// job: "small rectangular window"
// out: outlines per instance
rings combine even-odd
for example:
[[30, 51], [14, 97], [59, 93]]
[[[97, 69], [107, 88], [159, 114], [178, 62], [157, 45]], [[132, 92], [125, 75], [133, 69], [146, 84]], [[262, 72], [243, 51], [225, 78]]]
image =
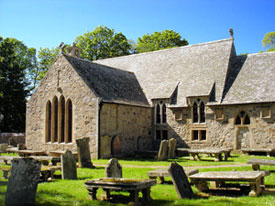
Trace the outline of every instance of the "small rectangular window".
[[198, 130], [193, 130], [192, 133], [192, 140], [199, 140], [199, 135]]
[[161, 140], [161, 130], [156, 130], [156, 140]]
[[206, 136], [206, 130], [192, 130], [192, 141], [205, 141], [207, 137]]
[[162, 130], [162, 140], [167, 140], [168, 138], [168, 131], [166, 130]]
[[201, 141], [206, 140], [206, 130], [200, 130], [201, 134], [201, 136], [200, 140], [203, 140]]

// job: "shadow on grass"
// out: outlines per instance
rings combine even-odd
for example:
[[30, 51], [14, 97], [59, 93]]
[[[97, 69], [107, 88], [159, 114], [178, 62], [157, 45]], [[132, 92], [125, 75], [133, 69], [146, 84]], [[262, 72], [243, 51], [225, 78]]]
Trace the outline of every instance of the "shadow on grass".
[[[37, 192], [36, 199], [36, 205], [44, 206], [48, 206], [65, 205], [71, 205], [75, 197], [71, 195], [69, 195], [65, 193], [56, 192], [52, 192], [46, 191], [48, 192], [42, 191], [40, 191], [39, 194]], [[56, 200], [56, 197], [61, 195], [63, 200]], [[46, 197], [48, 198], [45, 198]]]

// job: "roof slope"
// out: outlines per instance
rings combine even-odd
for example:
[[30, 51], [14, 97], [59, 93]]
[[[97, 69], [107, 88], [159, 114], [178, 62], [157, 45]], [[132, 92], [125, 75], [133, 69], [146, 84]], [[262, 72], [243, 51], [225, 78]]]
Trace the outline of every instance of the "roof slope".
[[101, 65], [85, 60], [66, 55], [64, 55], [65, 57], [88, 86], [97, 96], [101, 97], [103, 101], [108, 102], [139, 105], [145, 106], [149, 106], [148, 102], [138, 82], [136, 77], [133, 73], [121, 70], [116, 69], [106, 66]]
[[251, 55], [237, 57], [235, 63], [233, 63], [231, 70], [231, 77], [234, 77], [229, 81], [228, 81], [226, 86], [228, 91], [224, 98], [222, 102], [224, 104], [254, 103], [267, 102], [275, 102], [275, 52], [266, 52], [268, 53], [249, 54]]
[[128, 71], [134, 72], [145, 94], [148, 99], [170, 98], [178, 85], [177, 106], [187, 106], [186, 97], [191, 96], [196, 96], [209, 95], [214, 84], [216, 89], [215, 93], [217, 102], [221, 100], [226, 74], [233, 45], [233, 39], [226, 39], [217, 41], [194, 45], [162, 50], [151, 52], [127, 56], [95, 61], [96, 63]]

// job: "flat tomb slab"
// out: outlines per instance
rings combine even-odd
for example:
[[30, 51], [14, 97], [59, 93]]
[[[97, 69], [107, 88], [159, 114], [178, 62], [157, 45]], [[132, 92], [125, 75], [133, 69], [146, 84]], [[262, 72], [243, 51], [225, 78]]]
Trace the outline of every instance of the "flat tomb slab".
[[91, 187], [108, 189], [115, 190], [141, 190], [152, 186], [156, 184], [156, 181], [154, 180], [141, 180], [135, 179], [115, 178], [100, 178], [102, 179], [90, 180], [89, 180], [85, 182], [85, 186], [86, 188]]
[[229, 181], [252, 181], [252, 182], [259, 178], [263, 177], [265, 173], [263, 172], [265, 171], [221, 171], [217, 172], [204, 172], [198, 173], [190, 176], [188, 177], [192, 180], [197, 180], [195, 179], [210, 181], [212, 180]]
[[249, 164], [255, 164], [266, 165], [270, 165], [275, 166], [275, 160], [261, 159], [251, 159], [246, 162]]
[[151, 201], [152, 199], [150, 195], [150, 190], [151, 186], [155, 185], [157, 181], [153, 180], [140, 180], [136, 179], [114, 178], [100, 178], [102, 179], [90, 180], [86, 181], [84, 185], [88, 191], [89, 197], [89, 198], [93, 200], [97, 199], [96, 196], [98, 188], [100, 188], [104, 190], [106, 200], [110, 200], [113, 196], [109, 193], [112, 191], [126, 191], [130, 193], [129, 200], [135, 204], [133, 205], [140, 205], [139, 194], [139, 192], [142, 192], [142, 199], [143, 203]]
[[[147, 175], [150, 177], [166, 177], [170, 176], [169, 171], [168, 173], [168, 169], [158, 169], [154, 170], [147, 172]], [[185, 174], [188, 176], [195, 174], [199, 172], [198, 169], [184, 169]]]
[[247, 149], [249, 148], [245, 148], [240, 150], [243, 152], [274, 152], [275, 150], [273, 149], [264, 148], [260, 149], [253, 149], [251, 148]]

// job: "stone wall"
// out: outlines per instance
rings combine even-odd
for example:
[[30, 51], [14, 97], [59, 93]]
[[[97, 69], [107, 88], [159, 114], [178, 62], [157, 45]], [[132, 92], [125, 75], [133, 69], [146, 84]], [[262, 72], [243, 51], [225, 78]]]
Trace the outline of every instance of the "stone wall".
[[0, 133], [0, 143], [3, 144], [1, 143], [12, 144], [10, 145], [16, 146], [20, 143], [25, 144], [25, 133]]
[[[275, 104], [270, 103], [262, 104], [230, 105], [205, 107], [206, 121], [204, 124], [193, 124], [191, 117], [191, 107], [168, 109], [167, 112], [168, 120], [169, 136], [178, 139], [178, 147], [189, 147], [193, 148], [214, 147], [227, 147], [235, 149], [246, 148], [275, 148]], [[250, 119], [250, 125], [235, 125], [235, 119], [241, 110], [247, 113]], [[206, 130], [207, 139], [203, 141], [192, 141], [192, 136], [191, 131], [198, 129]], [[262, 116], [263, 109], [270, 112], [270, 116]], [[221, 118], [217, 118], [217, 111], [221, 112], [222, 114]]]
[[[26, 145], [28, 149], [52, 151], [57, 150], [64, 150], [69, 149], [73, 151], [77, 151], [75, 139], [85, 137], [90, 137], [90, 150], [93, 158], [97, 158], [98, 150], [98, 140], [97, 136], [98, 132], [98, 98], [96, 97], [63, 56], [59, 56], [47, 73], [27, 104], [26, 135]], [[72, 143], [46, 143], [45, 125], [46, 119], [46, 105], [48, 100], [52, 101], [55, 95], [58, 99], [63, 95], [66, 102], [69, 98], [72, 102], [72, 114], [73, 120], [72, 125]]]
[[152, 125], [151, 126], [152, 118], [152, 108], [146, 107], [131, 106], [129, 105], [103, 103], [100, 114], [100, 158], [109, 158], [111, 155], [111, 143], [113, 137], [118, 136], [120, 140], [121, 152], [121, 156], [125, 156], [134, 155], [134, 151], [138, 149], [143, 150], [150, 149], [152, 141], [151, 135]]

